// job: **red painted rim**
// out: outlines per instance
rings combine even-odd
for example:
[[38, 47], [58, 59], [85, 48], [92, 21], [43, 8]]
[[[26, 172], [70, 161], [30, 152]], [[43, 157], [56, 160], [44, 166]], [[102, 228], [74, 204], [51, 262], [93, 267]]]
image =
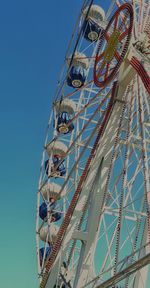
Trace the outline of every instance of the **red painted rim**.
[[[96, 55], [94, 67], [94, 81], [95, 85], [101, 88], [105, 87], [115, 76], [127, 52], [130, 41], [132, 31], [133, 23], [133, 9], [131, 4], [126, 3], [122, 5], [121, 5], [112, 17], [107, 26], [103, 34], [101, 35]], [[117, 47], [115, 51], [115, 56], [117, 63], [116, 62], [113, 68], [111, 66], [111, 72], [109, 72], [109, 64], [111, 63], [106, 63], [102, 62], [100, 66], [100, 61], [104, 59], [104, 51], [100, 52], [101, 48], [105, 45], [105, 42], [107, 42], [111, 35], [108, 35], [109, 28], [113, 26], [112, 25], [114, 22], [113, 32], [115, 31], [115, 27], [116, 27], [120, 19], [121, 19], [120, 27], [119, 28], [121, 29], [123, 25], [127, 24], [123, 21], [129, 20], [129, 23], [126, 29], [120, 34], [119, 39], [120, 37], [119, 42], [123, 40], [124, 39], [126, 39], [122, 49], [121, 54], [117, 51]], [[104, 79], [100, 79], [101, 75], [100, 71], [103, 71], [105, 68]], [[124, 20], [122, 20], [122, 14], [126, 15], [125, 16]], [[98, 69], [98, 65], [99, 63], [100, 67]]]

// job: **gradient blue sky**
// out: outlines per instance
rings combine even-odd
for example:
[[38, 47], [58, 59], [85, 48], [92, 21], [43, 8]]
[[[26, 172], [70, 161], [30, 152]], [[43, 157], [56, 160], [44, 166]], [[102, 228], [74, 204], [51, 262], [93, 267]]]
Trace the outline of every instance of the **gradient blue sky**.
[[0, 250], [0, 287], [9, 288], [38, 288], [37, 277], [35, 247], [35, 226], [36, 194], [37, 189], [42, 149], [50, 109], [51, 97], [54, 93], [55, 88], [61, 65], [63, 61], [68, 42], [81, 7], [82, 0], [70, 1], [71, 0], [55, 1], [48, 0], [40, 1], [28, 0], [24, 1], [16, 0], [1, 1], [0, 8], [0, 116], [0, 189], [1, 193], [0, 210], [0, 225], [1, 229]]
[[0, 225], [1, 229], [0, 250], [0, 287], [7, 288], [38, 288], [36, 261], [35, 238], [36, 196], [43, 142], [51, 105], [51, 100], [54, 93], [59, 72], [74, 25], [81, 8], [82, 0], [77, 0], [73, 1], [67, 0], [54, 1], [48, 0], [41, 1], [37, 0], [28, 0], [24, 1], [16, 0], [7, 0], [1, 1], [0, 8], [0, 114], [0, 190], [1, 194], [0, 209]]

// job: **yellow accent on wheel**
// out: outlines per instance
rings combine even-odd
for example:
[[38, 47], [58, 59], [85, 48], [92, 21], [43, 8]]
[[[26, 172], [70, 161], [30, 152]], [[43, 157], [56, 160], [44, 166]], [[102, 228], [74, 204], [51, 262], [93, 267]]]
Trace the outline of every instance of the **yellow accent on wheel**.
[[110, 35], [110, 40], [109, 38], [108, 44], [104, 53], [104, 58], [106, 63], [109, 63], [113, 58], [115, 54], [116, 49], [119, 42], [119, 37], [121, 33], [119, 30], [115, 30], [111, 36]]

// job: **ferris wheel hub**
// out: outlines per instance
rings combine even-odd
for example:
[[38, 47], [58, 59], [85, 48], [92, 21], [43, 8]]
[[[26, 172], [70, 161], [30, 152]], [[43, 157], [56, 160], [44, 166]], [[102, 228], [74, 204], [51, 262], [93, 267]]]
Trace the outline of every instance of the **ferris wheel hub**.
[[[123, 61], [128, 50], [129, 45], [132, 33], [133, 21], [133, 6], [127, 3], [125, 3], [120, 6], [110, 20], [103, 34], [101, 35], [95, 59], [94, 70], [94, 81], [95, 85], [101, 88], [105, 87], [109, 82], [113, 80], [120, 66]], [[109, 63], [114, 60], [111, 64]], [[124, 17], [121, 16], [124, 15]]]
[[114, 58], [116, 49], [118, 45], [119, 41], [119, 37], [121, 33], [120, 30], [115, 30], [110, 37], [109, 42], [108, 40], [108, 44], [104, 53], [104, 60], [107, 64], [108, 63]]

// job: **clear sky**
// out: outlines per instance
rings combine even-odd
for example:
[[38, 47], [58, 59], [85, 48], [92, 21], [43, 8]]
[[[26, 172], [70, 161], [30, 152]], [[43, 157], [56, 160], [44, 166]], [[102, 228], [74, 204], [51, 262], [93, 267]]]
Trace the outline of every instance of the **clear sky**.
[[16, 0], [2, 0], [0, 6], [0, 191], [1, 195], [0, 208], [0, 225], [1, 229], [0, 248], [0, 287], [7, 288], [38, 288], [36, 261], [35, 238], [36, 199], [41, 157], [47, 123], [51, 106], [52, 97], [54, 93], [61, 65], [63, 61], [68, 42], [72, 33], [73, 27], [81, 8], [82, 0], [61, 0], [57, 1], [47, 0], [28, 0], [24, 1]]
[[71, 0], [56, 1], [46, 0], [42, 1], [36, 0], [28, 0], [24, 1], [16, 0], [7, 0], [1, 1], [0, 8], [0, 191], [1, 195], [0, 208], [0, 225], [1, 229], [0, 250], [0, 287], [7, 288], [38, 288], [37, 278], [35, 242], [35, 226], [36, 196], [42, 150], [49, 114], [51, 99], [54, 92], [61, 65], [63, 61], [68, 42], [70, 38], [75, 22], [80, 11], [82, 0], [70, 1]]

